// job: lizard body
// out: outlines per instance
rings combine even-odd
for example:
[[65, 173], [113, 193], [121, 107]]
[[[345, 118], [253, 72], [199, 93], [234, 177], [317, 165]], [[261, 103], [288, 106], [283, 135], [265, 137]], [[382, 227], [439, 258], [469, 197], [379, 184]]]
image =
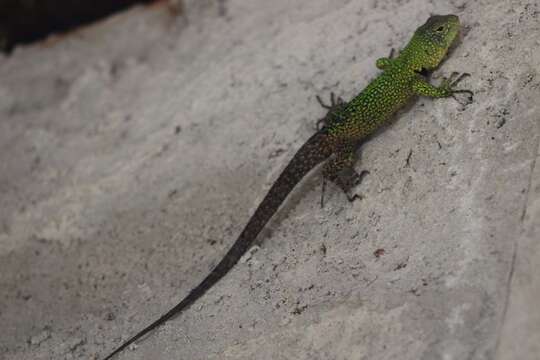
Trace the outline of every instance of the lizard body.
[[394, 113], [417, 95], [433, 97], [449, 97], [456, 93], [473, 93], [467, 90], [454, 90], [453, 87], [462, 79], [463, 75], [454, 80], [455, 72], [438, 87], [432, 85], [421, 75], [425, 72], [433, 70], [441, 63], [451, 45], [458, 36], [460, 26], [458, 17], [454, 15], [430, 17], [427, 22], [417, 29], [412, 39], [396, 58], [389, 57], [378, 59], [376, 64], [383, 72], [376, 78], [358, 95], [348, 103], [332, 101], [332, 105], [323, 120], [324, 126], [319, 130], [300, 148], [272, 186], [233, 245], [211, 273], [179, 303], [165, 314], [125, 342], [103, 360], [108, 360], [139, 339], [186, 309], [229, 272], [253, 243], [257, 236], [293, 189], [309, 171], [326, 160], [323, 171], [323, 177], [335, 183], [346, 193], [350, 201], [355, 198], [348, 193], [361, 180], [361, 175], [357, 174], [353, 167], [356, 160], [356, 150], [363, 140], [389, 121]]

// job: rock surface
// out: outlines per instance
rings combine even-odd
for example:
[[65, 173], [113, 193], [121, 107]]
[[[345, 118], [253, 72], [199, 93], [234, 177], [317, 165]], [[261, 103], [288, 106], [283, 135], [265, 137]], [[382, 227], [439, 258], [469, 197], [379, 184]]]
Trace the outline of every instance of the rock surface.
[[398, 121], [363, 146], [359, 168], [372, 172], [358, 190], [365, 198], [350, 205], [336, 188], [329, 187], [324, 209], [319, 206], [320, 172], [315, 171], [297, 190], [261, 236], [257, 247], [220, 283], [188, 311], [121, 355], [118, 359], [424, 359], [537, 359], [540, 352], [540, 160], [540, 39], [539, 3], [526, 0], [433, 2], [420, 0], [392, 1], [311, 0], [307, 1], [191, 1], [185, 3], [186, 14], [180, 16], [168, 7], [137, 8], [67, 36], [16, 49], [11, 57], [0, 57], [0, 352], [2, 359], [100, 359], [121, 342], [177, 303], [220, 259], [283, 166], [314, 129], [316, 119], [324, 113], [314, 98], [334, 91], [348, 100], [378, 73], [374, 60], [403, 45], [416, 27], [432, 13], [456, 13], [465, 25], [463, 40], [433, 79], [457, 69], [474, 75], [462, 84], [476, 91], [475, 102], [466, 108], [451, 100], [420, 99], [398, 116]]

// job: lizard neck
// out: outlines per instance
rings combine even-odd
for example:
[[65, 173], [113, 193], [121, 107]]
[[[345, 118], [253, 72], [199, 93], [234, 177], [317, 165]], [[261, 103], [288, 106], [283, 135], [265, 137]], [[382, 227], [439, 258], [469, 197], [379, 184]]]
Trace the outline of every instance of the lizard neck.
[[414, 36], [404, 49], [401, 51], [400, 56], [396, 59], [407, 67], [411, 71], [418, 73], [429, 71], [431, 71], [437, 68], [447, 52], [447, 48], [437, 46], [425, 40], [419, 36]]

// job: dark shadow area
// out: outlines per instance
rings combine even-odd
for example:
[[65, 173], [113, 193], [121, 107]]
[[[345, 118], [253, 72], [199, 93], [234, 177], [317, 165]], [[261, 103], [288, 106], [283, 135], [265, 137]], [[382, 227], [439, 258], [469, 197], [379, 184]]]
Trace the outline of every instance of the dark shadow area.
[[0, 0], [0, 52], [8, 53], [17, 45], [38, 41], [53, 33], [61, 33], [69, 30], [95, 21], [127, 8], [135, 4], [155, 2], [156, 0], [40, 0]]

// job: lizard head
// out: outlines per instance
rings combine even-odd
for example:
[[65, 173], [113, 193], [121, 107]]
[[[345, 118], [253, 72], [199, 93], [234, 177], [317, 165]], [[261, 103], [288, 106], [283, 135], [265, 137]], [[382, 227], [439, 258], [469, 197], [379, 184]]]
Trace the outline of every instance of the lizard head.
[[455, 15], [433, 15], [421, 26], [416, 30], [410, 42], [404, 50], [408, 54], [407, 58], [416, 71], [429, 70], [435, 69], [442, 61], [445, 57], [449, 49], [458, 37], [460, 28], [459, 18]]

